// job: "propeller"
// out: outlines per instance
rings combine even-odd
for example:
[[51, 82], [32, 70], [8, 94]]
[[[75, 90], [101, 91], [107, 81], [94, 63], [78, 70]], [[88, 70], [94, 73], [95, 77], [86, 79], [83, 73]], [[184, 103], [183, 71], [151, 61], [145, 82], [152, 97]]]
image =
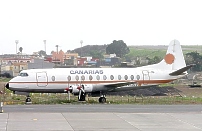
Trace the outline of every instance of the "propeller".
[[72, 92], [72, 87], [71, 86], [66, 88], [65, 87], [64, 92], [68, 92], [68, 91]]

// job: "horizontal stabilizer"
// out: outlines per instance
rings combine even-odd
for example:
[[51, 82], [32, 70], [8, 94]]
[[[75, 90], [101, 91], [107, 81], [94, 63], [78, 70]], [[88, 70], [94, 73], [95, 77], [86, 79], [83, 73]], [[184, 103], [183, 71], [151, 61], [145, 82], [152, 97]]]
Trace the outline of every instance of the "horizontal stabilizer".
[[183, 75], [183, 73], [189, 69], [193, 66], [195, 66], [193, 64], [191, 65], [189, 65], [180, 69], [173, 72], [168, 75], [172, 75], [171, 76]]

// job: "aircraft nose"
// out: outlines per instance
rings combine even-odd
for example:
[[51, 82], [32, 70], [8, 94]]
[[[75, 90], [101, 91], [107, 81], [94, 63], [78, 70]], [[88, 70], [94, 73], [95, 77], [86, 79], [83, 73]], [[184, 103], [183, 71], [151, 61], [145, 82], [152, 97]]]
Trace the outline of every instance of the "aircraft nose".
[[9, 83], [7, 83], [5, 87], [8, 89], [9, 89]]

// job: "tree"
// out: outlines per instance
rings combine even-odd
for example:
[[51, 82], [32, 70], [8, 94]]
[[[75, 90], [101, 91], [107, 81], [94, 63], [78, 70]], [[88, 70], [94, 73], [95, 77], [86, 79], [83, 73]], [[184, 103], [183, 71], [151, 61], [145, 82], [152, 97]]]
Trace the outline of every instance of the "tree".
[[19, 51], [22, 55], [22, 52], [23, 48], [21, 47], [20, 46]]
[[93, 58], [97, 58], [102, 59], [103, 57], [102, 53], [98, 51], [93, 50], [91, 51], [90, 51], [89, 55], [93, 57]]
[[42, 50], [41, 49], [38, 53], [40, 57], [44, 56], [43, 57], [47, 56], [46, 52]]
[[202, 65], [201, 67], [202, 63], [202, 56], [197, 52], [191, 52], [186, 54], [186, 59], [185, 57], [186, 62], [188, 65], [193, 64], [194, 64], [196, 65], [192, 67], [192, 70], [195, 71], [201, 71], [202, 69]]
[[129, 48], [127, 47], [126, 42], [125, 44], [123, 40], [117, 40], [119, 41], [114, 40], [113, 43], [109, 44], [106, 49], [106, 53], [109, 54], [114, 54], [115, 52], [116, 56], [123, 58], [121, 57], [123, 57], [128, 53], [130, 52]]
[[155, 64], [160, 62], [162, 60], [157, 56], [155, 56], [152, 58], [147, 57], [146, 59], [149, 60], [148, 64]]

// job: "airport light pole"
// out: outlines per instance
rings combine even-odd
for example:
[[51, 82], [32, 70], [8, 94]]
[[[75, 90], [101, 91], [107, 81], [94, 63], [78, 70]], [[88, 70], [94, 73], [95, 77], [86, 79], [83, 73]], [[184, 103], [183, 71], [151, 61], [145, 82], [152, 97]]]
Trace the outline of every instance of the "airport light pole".
[[46, 40], [43, 40], [44, 44], [44, 46], [45, 50], [44, 50], [46, 53]]
[[19, 42], [19, 40], [15, 40], [16, 46], [16, 56], [17, 54], [17, 46]]
[[82, 57], [82, 46], [83, 40], [80, 41], [81, 47], [81, 52], [80, 57]]

